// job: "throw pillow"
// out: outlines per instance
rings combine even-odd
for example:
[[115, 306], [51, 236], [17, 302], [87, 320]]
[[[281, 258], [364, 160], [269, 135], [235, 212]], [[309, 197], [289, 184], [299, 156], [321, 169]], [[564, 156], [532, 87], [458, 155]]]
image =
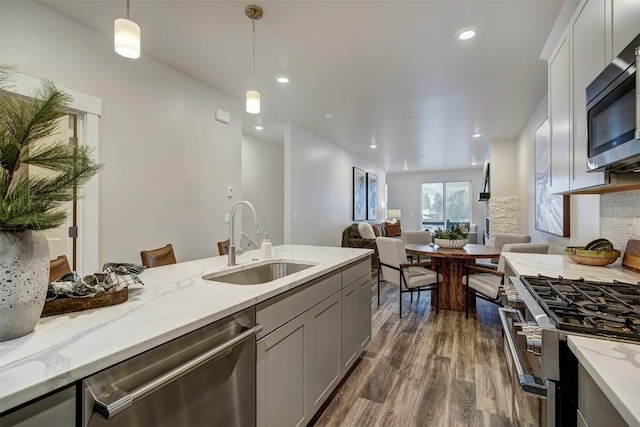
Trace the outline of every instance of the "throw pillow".
[[387, 232], [388, 237], [397, 237], [401, 236], [402, 232], [401, 225], [400, 221], [398, 221], [394, 223], [385, 223], [385, 227]]
[[372, 224], [372, 226], [374, 233], [376, 237], [380, 237], [382, 233], [381, 232], [379, 225], [376, 224]]
[[359, 223], [358, 224], [358, 230], [362, 238], [367, 239], [374, 239], [376, 238], [372, 225], [366, 222], [361, 222]]

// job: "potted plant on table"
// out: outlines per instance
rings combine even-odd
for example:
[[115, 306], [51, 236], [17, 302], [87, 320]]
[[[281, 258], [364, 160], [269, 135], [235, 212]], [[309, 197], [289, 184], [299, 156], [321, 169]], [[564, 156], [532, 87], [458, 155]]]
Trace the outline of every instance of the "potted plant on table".
[[436, 244], [441, 247], [446, 248], [463, 248], [468, 242], [469, 231], [463, 226], [459, 224], [451, 224], [445, 231], [439, 228], [433, 232], [433, 237]]
[[[45, 301], [49, 275], [49, 252], [47, 240], [40, 231], [61, 226], [66, 220], [67, 212], [61, 208], [63, 203], [71, 201], [76, 197], [76, 187], [85, 183], [102, 167], [92, 160], [89, 149], [85, 146], [74, 146], [62, 140], [44, 144], [44, 138], [56, 134], [59, 119], [67, 114], [70, 96], [60, 90], [50, 81], [44, 81], [40, 88], [29, 97], [15, 96], [7, 92], [13, 72], [11, 67], [0, 65], [0, 317], [0, 341], [16, 338], [32, 331], [40, 317]], [[29, 171], [29, 167], [41, 168], [40, 172]]]

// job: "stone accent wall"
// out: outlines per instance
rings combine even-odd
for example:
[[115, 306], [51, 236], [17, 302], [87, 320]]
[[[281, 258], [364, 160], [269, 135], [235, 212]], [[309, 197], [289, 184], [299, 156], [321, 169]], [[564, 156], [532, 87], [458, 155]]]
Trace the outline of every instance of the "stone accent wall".
[[605, 194], [600, 195], [600, 236], [609, 240], [613, 243], [615, 249], [619, 249], [623, 253], [627, 242], [631, 238], [640, 239], [640, 190]]
[[517, 197], [491, 197], [487, 204], [489, 213], [490, 223], [490, 236], [489, 245], [493, 245], [494, 241], [494, 236], [498, 233], [518, 233], [518, 204]]

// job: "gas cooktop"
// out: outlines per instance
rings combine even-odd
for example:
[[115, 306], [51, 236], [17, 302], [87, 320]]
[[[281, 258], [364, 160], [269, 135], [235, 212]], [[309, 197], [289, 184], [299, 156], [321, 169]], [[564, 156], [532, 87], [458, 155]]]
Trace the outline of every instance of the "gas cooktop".
[[553, 278], [540, 275], [536, 276], [521, 276], [522, 281], [541, 306], [556, 324], [556, 328], [562, 331], [616, 338], [640, 342], [640, 282], [636, 284], [617, 282], [598, 282], [581, 279], [575, 280], [565, 279], [561, 277]]

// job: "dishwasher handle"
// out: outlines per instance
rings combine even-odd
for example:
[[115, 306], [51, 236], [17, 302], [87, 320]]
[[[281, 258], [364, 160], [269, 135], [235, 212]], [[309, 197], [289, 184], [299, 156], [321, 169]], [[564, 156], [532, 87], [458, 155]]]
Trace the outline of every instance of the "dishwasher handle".
[[257, 334], [262, 331], [263, 327], [259, 324], [254, 327], [245, 331], [231, 339], [196, 357], [129, 392], [123, 391], [117, 388], [113, 388], [108, 394], [101, 396], [95, 399], [94, 411], [108, 420], [131, 406], [136, 402], [213, 359], [236, 346], [243, 341]]

